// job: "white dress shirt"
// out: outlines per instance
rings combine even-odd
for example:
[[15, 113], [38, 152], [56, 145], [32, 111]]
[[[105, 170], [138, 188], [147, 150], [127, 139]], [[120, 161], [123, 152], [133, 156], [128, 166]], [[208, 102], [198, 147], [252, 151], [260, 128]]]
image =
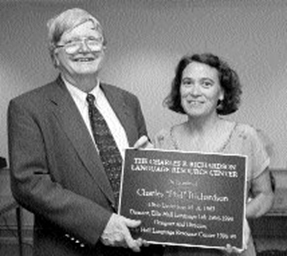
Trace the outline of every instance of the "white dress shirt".
[[[96, 98], [95, 103], [96, 106], [105, 119], [112, 134], [118, 147], [122, 157], [124, 158], [125, 149], [129, 146], [125, 130], [124, 129], [104, 94], [99, 85], [99, 80], [96, 86], [89, 94], [93, 94]], [[82, 91], [70, 83], [62, 77], [63, 80], [75, 103], [85, 123], [90, 134], [92, 139], [96, 145], [91, 128], [88, 110], [88, 102], [86, 101], [87, 93]]]

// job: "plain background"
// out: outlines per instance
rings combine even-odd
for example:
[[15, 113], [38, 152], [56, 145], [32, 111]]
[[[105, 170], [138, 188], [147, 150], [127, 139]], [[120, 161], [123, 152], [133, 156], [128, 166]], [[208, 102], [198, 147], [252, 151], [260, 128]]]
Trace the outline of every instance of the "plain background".
[[287, 1], [283, 0], [95, 0], [0, 0], [0, 119], [1, 123], [0, 130], [0, 156], [8, 158], [7, 133], [7, 109], [10, 99], [55, 79], [58, 73], [52, 65], [47, 48], [47, 34], [46, 23], [48, 19], [68, 8], [79, 7], [86, 9], [98, 18], [104, 29], [108, 42], [105, 62], [101, 75], [102, 80], [130, 91], [139, 97], [145, 117], [150, 137], [163, 128], [185, 120], [184, 116], [173, 113], [162, 106], [162, 102], [169, 91], [175, 68], [180, 58], [186, 54], [211, 52], [223, 58], [239, 73], [243, 87], [242, 103], [238, 112], [225, 118], [250, 124], [266, 133], [274, 145], [274, 156], [270, 167], [283, 169], [287, 169], [287, 88], [287, 30], [286, 18], [287, 8]]

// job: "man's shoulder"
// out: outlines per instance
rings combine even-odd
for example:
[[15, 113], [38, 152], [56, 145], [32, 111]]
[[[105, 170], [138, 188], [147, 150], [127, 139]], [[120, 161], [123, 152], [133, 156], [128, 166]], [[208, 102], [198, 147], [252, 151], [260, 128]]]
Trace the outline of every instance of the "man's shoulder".
[[53, 92], [57, 84], [55, 81], [45, 84], [41, 86], [25, 92], [19, 95], [12, 99], [12, 101], [19, 102], [25, 102], [35, 100], [40, 100], [47, 96], [50, 93], [48, 92]]
[[113, 93], [120, 94], [121, 94], [127, 97], [137, 98], [136, 95], [124, 89], [117, 86], [106, 83], [101, 83], [101, 87], [104, 92], [108, 91]]

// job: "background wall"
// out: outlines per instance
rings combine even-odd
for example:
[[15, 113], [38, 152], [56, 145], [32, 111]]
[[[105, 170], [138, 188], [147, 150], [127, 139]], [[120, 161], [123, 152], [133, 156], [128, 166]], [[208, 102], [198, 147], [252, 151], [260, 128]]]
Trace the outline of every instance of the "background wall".
[[95, 0], [91, 1], [61, 0], [0, 0], [0, 107], [0, 156], [8, 157], [6, 115], [9, 99], [53, 80], [57, 74], [51, 63], [47, 49], [46, 31], [46, 20], [67, 8], [79, 6], [86, 9], [96, 16], [104, 27], [108, 42], [106, 62], [101, 74], [102, 80], [119, 86], [135, 93], [140, 99], [151, 138], [160, 129], [183, 120], [185, 118], [162, 107], [162, 101], [169, 91], [175, 67], [180, 58], [187, 53], [210, 52], [223, 57], [238, 72], [244, 87], [241, 108], [237, 113], [227, 117], [230, 119], [248, 123], [265, 131], [275, 146], [272, 168], [287, 168], [287, 100], [287, 68], [287, 37], [286, 24], [287, 2], [283, 0], [165, 0]]

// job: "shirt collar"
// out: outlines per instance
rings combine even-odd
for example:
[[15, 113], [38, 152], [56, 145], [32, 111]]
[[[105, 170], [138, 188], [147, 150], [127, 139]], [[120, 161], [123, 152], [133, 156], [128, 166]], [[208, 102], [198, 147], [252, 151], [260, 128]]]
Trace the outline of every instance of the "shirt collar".
[[101, 91], [99, 78], [97, 81], [97, 85], [93, 88], [93, 90], [88, 93], [90, 93], [94, 95], [96, 99], [98, 99]]
[[[72, 84], [63, 77], [65, 76], [62, 76], [62, 78], [67, 88], [74, 100], [82, 104], [87, 104], [86, 97], [87, 97], [87, 93], [81, 90]], [[93, 90], [88, 93], [94, 95], [96, 99], [98, 98], [101, 92], [100, 85], [100, 81], [101, 80], [97, 79], [97, 83]]]

